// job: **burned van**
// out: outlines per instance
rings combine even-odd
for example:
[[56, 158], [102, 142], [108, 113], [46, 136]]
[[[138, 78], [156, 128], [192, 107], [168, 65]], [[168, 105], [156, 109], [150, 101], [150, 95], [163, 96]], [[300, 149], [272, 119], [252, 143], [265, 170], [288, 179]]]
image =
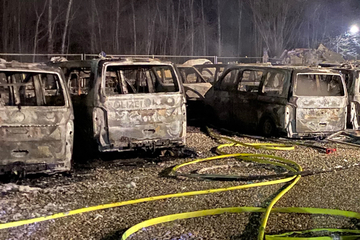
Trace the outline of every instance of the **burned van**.
[[[72, 98], [78, 99], [74, 103], [76, 122], [76, 127], [79, 131], [83, 147], [88, 147], [95, 143], [97, 148], [100, 152], [119, 151], [125, 151], [139, 149], [150, 150], [166, 148], [181, 147], [185, 145], [186, 131], [186, 102], [182, 85], [172, 63], [150, 59], [141, 59], [127, 58], [125, 59], [101, 59], [78, 62], [70, 62], [59, 63], [66, 73], [69, 84], [80, 90], [80, 95], [76, 89], [72, 94]], [[86, 90], [81, 87], [86, 85]], [[93, 139], [92, 143], [86, 142]]]
[[45, 173], [69, 171], [71, 167], [74, 127], [73, 120], [74, 120], [72, 104], [64, 81], [64, 77], [60, 69], [50, 67], [40, 64], [29, 64], [14, 62], [0, 62], [0, 134], [1, 138], [0, 151], [0, 174], [12, 172], [13, 173], [37, 173], [41, 172]]
[[229, 67], [232, 65], [226, 64], [203, 64], [201, 65], [194, 65], [194, 66], [201, 74], [206, 81], [212, 84], [215, 84], [218, 80], [223, 72]]
[[338, 71], [343, 75], [345, 82], [348, 94], [348, 110], [347, 108], [348, 114], [347, 123], [348, 127], [356, 130], [360, 129], [360, 66], [356, 65], [344, 65], [337, 67], [333, 68]]
[[220, 121], [226, 121], [237, 126], [256, 129], [261, 133], [268, 136], [280, 133], [292, 138], [323, 136], [342, 130], [346, 128], [347, 104], [347, 93], [343, 77], [336, 71], [315, 68], [284, 66], [239, 66], [230, 67], [214, 86], [205, 96], [205, 101], [208, 107], [209, 111], [213, 111]]
[[207, 91], [211, 88], [212, 84], [206, 81], [200, 73], [195, 67], [187, 65], [177, 65], [177, 68], [180, 74], [181, 79], [183, 84], [184, 90], [186, 97], [187, 101], [194, 101], [203, 100], [205, 95]]

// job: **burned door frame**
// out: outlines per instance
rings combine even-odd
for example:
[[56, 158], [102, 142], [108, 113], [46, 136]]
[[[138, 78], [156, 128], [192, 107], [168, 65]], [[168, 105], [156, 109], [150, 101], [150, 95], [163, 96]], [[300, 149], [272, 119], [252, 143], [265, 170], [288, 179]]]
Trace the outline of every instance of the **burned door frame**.
[[360, 70], [355, 70], [353, 74], [352, 85], [352, 90], [348, 97], [349, 97], [348, 111], [350, 112], [350, 119], [349, 119], [352, 125], [352, 128], [358, 130], [360, 129]]
[[[266, 72], [266, 69], [249, 67], [239, 67], [239, 75], [235, 87], [234, 91], [230, 92], [231, 110], [231, 114], [235, 124], [239, 121], [243, 126], [247, 126], [255, 129], [259, 120], [257, 115], [258, 103], [257, 99], [260, 91], [264, 76]], [[244, 80], [244, 73], [248, 71], [250, 73], [246, 82], [242, 80]], [[260, 79], [257, 75], [258, 72], [262, 72]], [[255, 88], [250, 84], [251, 83], [255, 83]]]
[[[340, 72], [340, 74], [344, 75], [344, 77], [348, 94], [347, 115], [347, 126], [350, 128], [355, 129], [359, 129], [360, 127], [360, 71], [357, 69], [337, 68], [333, 68], [336, 70]], [[346, 77], [349, 77], [348, 82], [346, 78]]]
[[[215, 85], [220, 79], [226, 72], [226, 70], [230, 68], [232, 66], [234, 66], [234, 64], [204, 64], [200, 65], [194, 65], [194, 66], [200, 73], [203, 76], [206, 74], [202, 73], [205, 71], [211, 75], [211, 81], [207, 80], [207, 82], [212, 83], [210, 84]], [[214, 68], [215, 70], [213, 74], [210, 70], [210, 68]], [[220, 71], [221, 70], [223, 71]]]
[[[185, 83], [189, 83], [193, 84], [198, 83], [207, 83], [207, 82], [203, 77], [199, 71], [199, 70], [192, 66], [184, 66], [178, 65], [180, 66], [175, 66], [178, 68], [182, 82]], [[187, 80], [187, 76], [193, 73], [186, 74], [187, 69], [191, 69], [196, 76], [196, 82], [188, 82]]]
[[[176, 67], [178, 71], [181, 78], [181, 80], [183, 84], [184, 90], [188, 104], [192, 104], [196, 101], [203, 101], [206, 93], [212, 86], [212, 84], [206, 81], [203, 77], [199, 71], [199, 70], [192, 66], [188, 66], [178, 65]], [[187, 76], [191, 74], [195, 74], [196, 80], [195, 82], [189, 82]]]
[[[286, 127], [285, 119], [286, 115], [286, 107], [288, 104], [290, 93], [291, 80], [292, 72], [288, 70], [277, 68], [267, 68], [262, 80], [257, 100], [258, 105], [257, 112], [258, 117], [257, 128], [260, 128], [261, 123], [267, 118], [271, 119], [275, 125], [277, 131], [282, 133], [286, 133], [285, 129]], [[265, 91], [266, 83], [269, 74], [279, 74], [279, 73], [283, 74], [284, 79], [282, 84], [282, 90], [281, 94], [267, 94]]]
[[[228, 68], [224, 73], [220, 79], [215, 84], [213, 88], [214, 89], [213, 93], [214, 97], [212, 100], [212, 109], [217, 119], [222, 122], [233, 122], [232, 115], [232, 108], [231, 93], [235, 91], [239, 77], [239, 68]], [[226, 75], [231, 74], [228, 83], [226, 77]]]

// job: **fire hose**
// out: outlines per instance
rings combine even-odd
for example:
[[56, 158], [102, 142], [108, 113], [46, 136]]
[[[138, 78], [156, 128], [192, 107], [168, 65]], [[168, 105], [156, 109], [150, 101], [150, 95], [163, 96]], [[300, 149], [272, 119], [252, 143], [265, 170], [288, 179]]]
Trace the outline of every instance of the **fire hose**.
[[229, 213], [259, 212], [263, 213], [258, 234], [258, 240], [279, 240], [286, 239], [290, 240], [313, 239], [333, 239], [333, 236], [313, 237], [300, 237], [304, 234], [319, 233], [342, 234], [338, 239], [355, 239], [360, 238], [360, 230], [324, 228], [290, 232], [276, 235], [266, 235], [265, 232], [268, 220], [271, 213], [287, 213], [310, 214], [339, 216], [358, 219], [360, 220], [360, 213], [349, 211], [331, 209], [313, 208], [291, 207], [273, 208], [280, 198], [286, 194], [300, 179], [302, 175], [308, 175], [296, 162], [273, 155], [242, 153], [229, 154], [222, 151], [223, 148], [239, 146], [270, 150], [293, 150], [295, 147], [284, 144], [273, 143], [243, 143], [231, 138], [219, 136], [209, 131], [210, 136], [218, 140], [224, 140], [231, 143], [220, 144], [215, 151], [220, 155], [201, 159], [198, 159], [175, 166], [171, 171], [169, 175], [175, 177], [181, 176], [183, 177], [202, 178], [222, 180], [236, 180], [249, 178], [249, 176], [227, 176], [203, 174], [184, 174], [178, 171], [180, 169], [185, 166], [194, 164], [228, 158], [233, 158], [241, 160], [280, 167], [287, 170], [288, 174], [278, 174], [267, 176], [256, 176], [257, 179], [262, 179], [271, 178], [272, 180], [230, 187], [178, 193], [172, 194], [155, 196], [131, 200], [88, 207], [69, 211], [70, 212], [59, 213], [49, 216], [35, 218], [0, 224], [0, 229], [6, 229], [34, 223], [41, 222], [73, 215], [105, 209], [165, 199], [200, 195], [244, 189], [286, 183], [287, 185], [280, 193], [276, 195], [266, 208], [254, 207], [236, 207], [212, 209], [168, 215], [147, 220], [131, 227], [122, 236], [122, 240], [126, 239], [130, 236], [143, 228], [163, 223], [184, 219]]

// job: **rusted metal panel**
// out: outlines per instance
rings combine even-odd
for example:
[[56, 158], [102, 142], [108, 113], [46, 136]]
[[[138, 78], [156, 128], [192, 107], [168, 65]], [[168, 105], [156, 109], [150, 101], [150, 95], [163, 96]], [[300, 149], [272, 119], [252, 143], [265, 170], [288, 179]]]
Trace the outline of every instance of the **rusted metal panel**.
[[0, 64], [0, 173], [23, 171], [27, 173], [69, 171], [71, 167], [74, 128], [73, 123], [74, 116], [70, 97], [65, 84], [63, 76], [59, 69], [49, 67], [39, 64], [10, 63]]

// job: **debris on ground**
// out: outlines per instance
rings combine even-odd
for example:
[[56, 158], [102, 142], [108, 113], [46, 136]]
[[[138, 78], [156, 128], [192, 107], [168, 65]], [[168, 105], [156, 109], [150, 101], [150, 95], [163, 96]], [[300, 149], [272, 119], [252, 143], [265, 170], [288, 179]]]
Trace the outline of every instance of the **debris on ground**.
[[344, 131], [340, 131], [329, 136], [325, 139], [328, 141], [336, 143], [348, 145], [356, 147], [360, 147], [360, 131], [358, 130], [346, 130]]
[[299, 65], [306, 66], [313, 65], [317, 66], [321, 63], [342, 63], [346, 61], [341, 54], [332, 51], [327, 48], [321, 43], [317, 49], [303, 48], [298, 48], [291, 50], [285, 50], [278, 60], [283, 64], [292, 65]]
[[[5, 191], [0, 199], [0, 223], [46, 216], [75, 209], [116, 202], [173, 193], [229, 187], [248, 183], [239, 181], [226, 182], [220, 181], [199, 181], [195, 179], [177, 179], [164, 177], [161, 173], [172, 166], [194, 160], [190, 157], [185, 158], [173, 157], [163, 157], [147, 160], [137, 157], [123, 159], [123, 153], [116, 158], [102, 160], [96, 159], [83, 165], [77, 164], [71, 175], [41, 175], [10, 183], [0, 184], [0, 193]], [[0, 239], [48, 239], [50, 235], [52, 239], [120, 239], [123, 231], [144, 220], [165, 215], [207, 209], [240, 206], [265, 207], [272, 196], [277, 193], [282, 186], [275, 185], [258, 188], [197, 196], [176, 198], [106, 209], [8, 229], [0, 230]], [[342, 144], [328, 142], [321, 145], [326, 148], [337, 148], [335, 153], [325, 154], [310, 146], [296, 145], [294, 151], [275, 151], [242, 147], [222, 148], [229, 153], [237, 153], [242, 152], [251, 153], [272, 154], [295, 161], [303, 167], [304, 171], [326, 170], [333, 171], [304, 177], [277, 203], [275, 207], [311, 207], [336, 209], [360, 212], [360, 190], [357, 185], [360, 181], [359, 148]], [[131, 237], [132, 240], [141, 239], [251, 239], [256, 237], [260, 215], [248, 213], [240, 214], [236, 213], [182, 220], [146, 228], [146, 231], [139, 231]], [[277, 233], [289, 230], [299, 230], [328, 227], [335, 228], [356, 228], [358, 223], [342, 218], [295, 214], [274, 214], [270, 215], [269, 223], [266, 232]], [[265, 168], [261, 165], [233, 159], [223, 159], [211, 163], [203, 162], [195, 168], [190, 166], [180, 169], [185, 173], [196, 171], [206, 174], [243, 174], [254, 175], [279, 173], [279, 168]], [[219, 144], [197, 127], [187, 135], [187, 146], [201, 153], [202, 158], [214, 156], [211, 150]], [[263, 141], [246, 137], [230, 136], [239, 141], [250, 143], [258, 143]]]
[[28, 193], [33, 192], [37, 192], [43, 189], [40, 188], [27, 186], [14, 184], [15, 183], [6, 183], [8, 184], [4, 184], [0, 185], [0, 192], [5, 193], [12, 191], [15, 191]]

